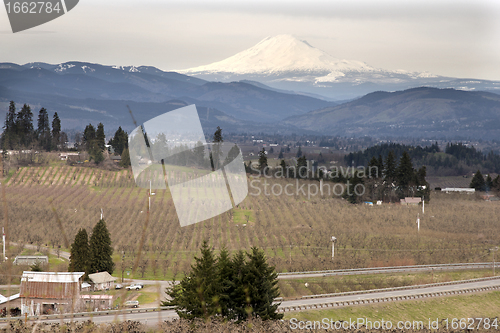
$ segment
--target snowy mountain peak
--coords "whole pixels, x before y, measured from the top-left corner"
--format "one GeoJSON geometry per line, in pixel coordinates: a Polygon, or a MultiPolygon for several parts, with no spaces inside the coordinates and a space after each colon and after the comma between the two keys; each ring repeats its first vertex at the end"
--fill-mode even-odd
{"type": "Polygon", "coordinates": [[[305,41],[300,40],[293,36],[289,35],[279,35],[274,37],[267,37],[254,46],[224,60],[204,66],[178,71],[187,74],[200,74],[219,73],[223,72],[237,74],[276,74],[288,72],[296,72],[325,75],[332,72],[361,72],[372,71],[375,69],[360,61],[344,60],[335,58],[325,52],[314,47],[305,41]]]}

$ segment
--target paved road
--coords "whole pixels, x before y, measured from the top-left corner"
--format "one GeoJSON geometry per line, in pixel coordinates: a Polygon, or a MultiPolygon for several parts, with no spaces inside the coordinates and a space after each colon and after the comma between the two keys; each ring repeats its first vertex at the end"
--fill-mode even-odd
{"type": "MultiPolygon", "coordinates": [[[[310,278],[333,276],[356,275],[379,274],[402,273],[400,272],[409,273],[426,272],[433,271],[435,272],[442,271],[476,269],[485,269],[492,268],[492,263],[466,263],[464,264],[438,265],[426,265],[412,266],[390,267],[372,268],[350,269],[342,270],[320,271],[289,273],[282,273],[278,275],[278,279],[287,279],[310,278]]],[[[496,262],[496,267],[500,268],[500,264],[496,262]]]]}
{"type": "MultiPolygon", "coordinates": [[[[70,257],[70,253],[68,252],[63,251],[59,251],[59,257],[69,261],[70,257]]],[[[50,252],[52,254],[57,256],[57,249],[42,245],[41,247],[40,245],[41,250],[45,248],[47,248],[50,252]]],[[[25,244],[24,247],[28,249],[32,249],[36,250],[38,247],[37,245],[31,244],[25,244]]],[[[15,242],[10,242],[11,245],[17,246],[19,244],[15,242]]]]}
{"type": "Polygon", "coordinates": [[[500,286],[500,279],[493,279],[495,280],[490,280],[456,284],[431,287],[390,291],[385,291],[342,296],[324,297],[320,298],[304,299],[286,301],[282,302],[282,307],[293,306],[299,306],[335,302],[361,300],[375,298],[406,296],[420,294],[453,291],[476,288],[494,286],[500,286]]]}
{"type": "MultiPolygon", "coordinates": [[[[500,279],[464,283],[460,284],[450,285],[413,289],[393,291],[386,291],[371,293],[341,296],[328,297],[313,299],[303,299],[284,301],[280,307],[300,306],[347,301],[352,301],[376,298],[389,297],[406,296],[419,294],[461,290],[485,287],[494,286],[500,286],[500,279]]],[[[157,325],[165,320],[171,320],[178,317],[173,310],[164,310],[166,311],[155,312],[133,313],[117,315],[114,314],[90,317],[80,317],[72,319],[75,321],[82,321],[91,320],[97,323],[104,323],[127,320],[140,321],[148,325],[157,325]]],[[[68,322],[72,320],[69,317],[64,319],[60,319],[44,320],[44,322],[59,322],[63,321],[68,322]]],[[[0,326],[4,327],[7,324],[3,323],[0,326]]]]}

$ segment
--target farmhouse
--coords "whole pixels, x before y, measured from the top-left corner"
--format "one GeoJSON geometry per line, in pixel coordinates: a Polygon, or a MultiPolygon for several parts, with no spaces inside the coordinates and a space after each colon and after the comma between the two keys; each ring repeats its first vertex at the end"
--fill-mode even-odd
{"type": "Polygon", "coordinates": [[[24,271],[21,280],[20,292],[21,306],[21,313],[30,315],[56,313],[66,313],[76,309],[80,306],[80,300],[81,282],[84,272],[44,272],[24,271]]]}
{"type": "Polygon", "coordinates": [[[118,163],[121,161],[121,156],[117,155],[111,155],[110,158],[113,162],[118,163]]]}
{"type": "Polygon", "coordinates": [[[117,279],[113,277],[107,272],[98,272],[100,273],[89,274],[89,278],[91,281],[91,289],[94,291],[102,290],[106,290],[111,289],[114,285],[114,281],[117,279]]]}
{"type": "Polygon", "coordinates": [[[73,158],[79,157],[79,153],[76,153],[66,152],[64,153],[60,153],[59,156],[60,160],[67,160],[73,158]]]}

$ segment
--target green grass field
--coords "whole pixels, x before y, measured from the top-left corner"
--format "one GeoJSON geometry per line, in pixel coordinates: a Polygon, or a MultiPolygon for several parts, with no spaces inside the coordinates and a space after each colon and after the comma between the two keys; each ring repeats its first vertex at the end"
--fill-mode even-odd
{"type": "Polygon", "coordinates": [[[357,321],[358,318],[364,318],[371,321],[391,321],[395,327],[397,321],[422,321],[427,328],[429,320],[435,321],[437,318],[439,323],[439,328],[444,328],[443,320],[448,318],[449,328],[450,329],[453,318],[498,318],[500,311],[500,291],[470,295],[456,296],[435,298],[427,300],[405,301],[395,302],[365,306],[359,306],[345,307],[333,310],[321,310],[294,312],[286,313],[284,319],[289,320],[293,318],[304,321],[321,321],[325,318],[335,321],[357,321]]]}

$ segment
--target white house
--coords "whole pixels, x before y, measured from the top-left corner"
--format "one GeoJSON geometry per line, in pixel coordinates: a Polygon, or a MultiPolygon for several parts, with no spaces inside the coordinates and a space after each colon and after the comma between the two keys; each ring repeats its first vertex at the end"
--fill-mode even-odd
{"type": "Polygon", "coordinates": [[[105,290],[112,289],[114,286],[114,282],[116,278],[111,276],[109,273],[105,271],[106,272],[102,272],[91,274],[89,274],[89,278],[91,281],[92,289],[93,291],[100,290],[105,290]]]}

